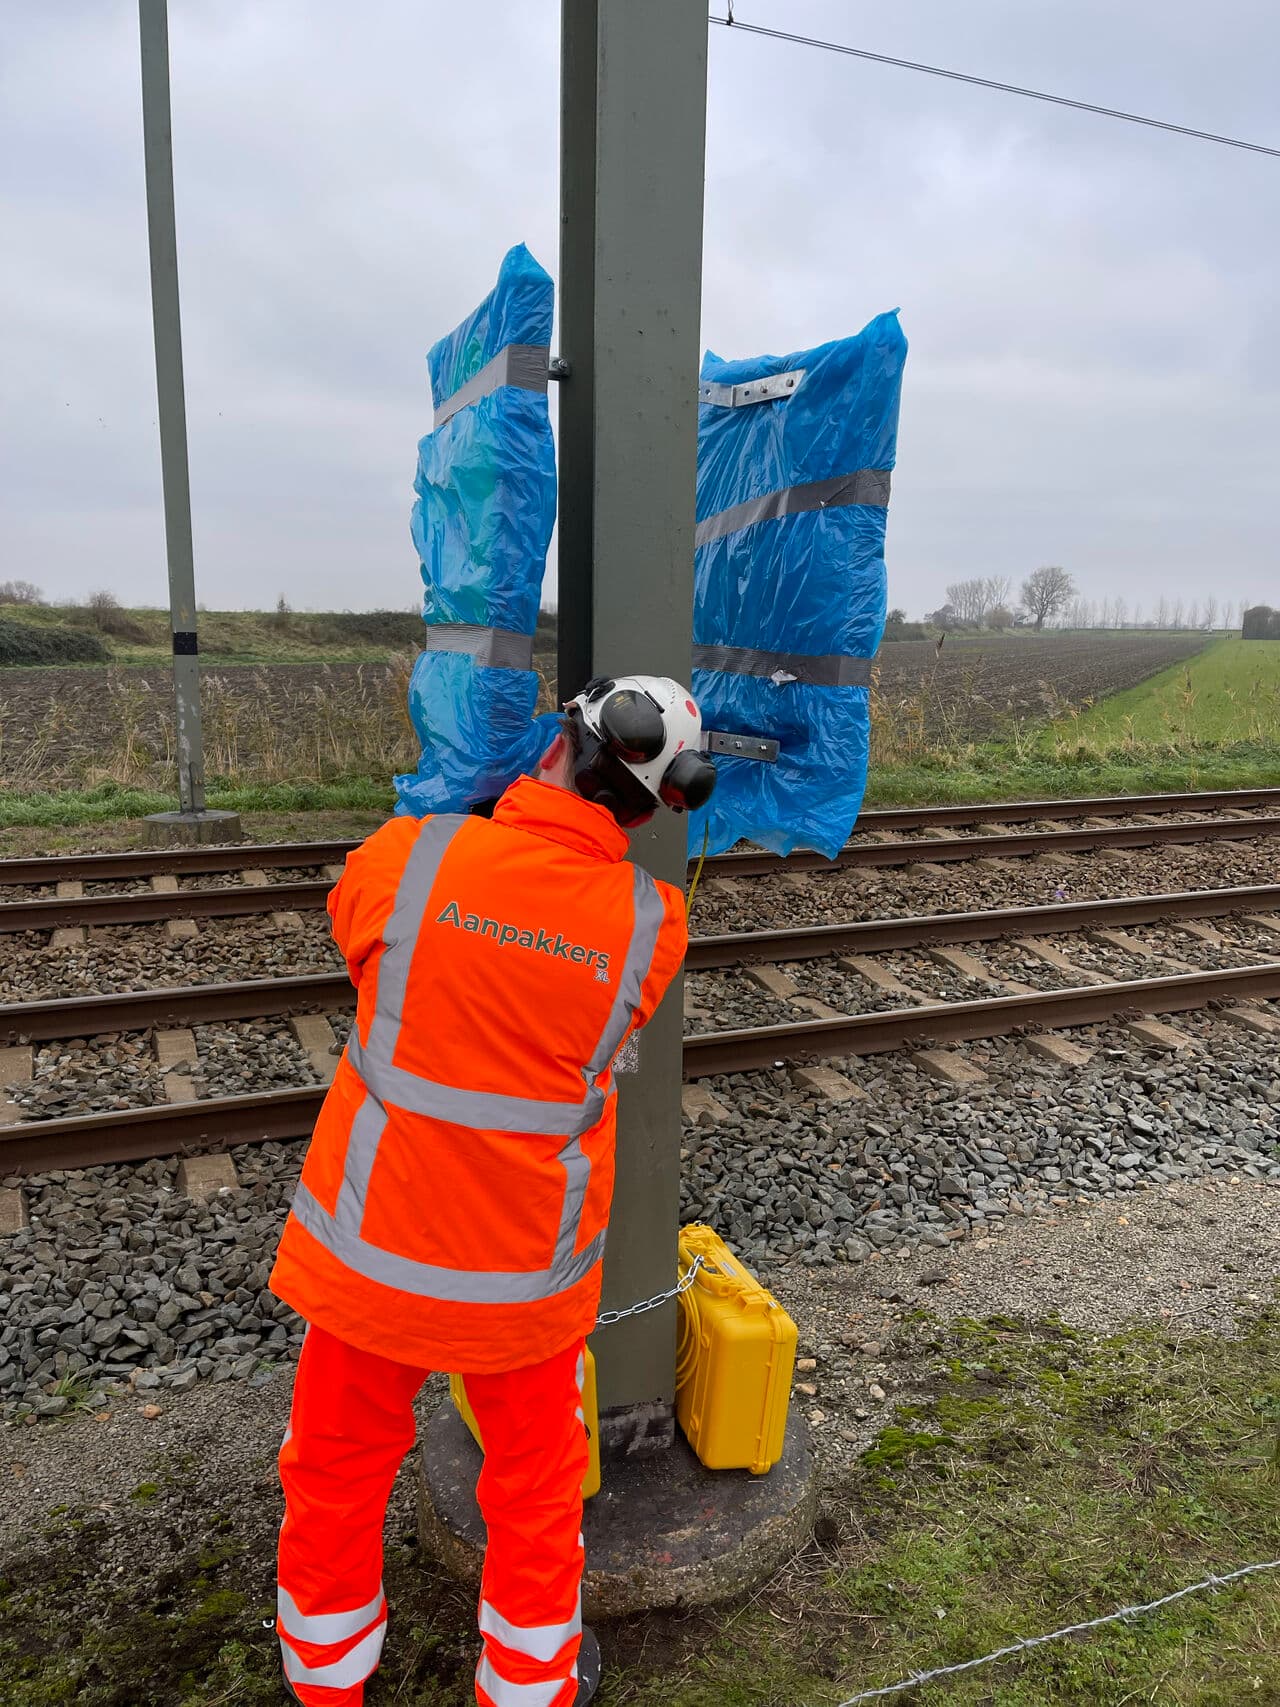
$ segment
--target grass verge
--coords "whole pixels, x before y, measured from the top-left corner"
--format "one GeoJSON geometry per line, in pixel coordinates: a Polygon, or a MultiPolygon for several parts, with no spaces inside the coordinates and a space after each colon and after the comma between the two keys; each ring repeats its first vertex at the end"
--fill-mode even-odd
{"type": "MultiPolygon", "coordinates": [[[[1280,1408],[1280,1312],[1271,1309],[1244,1325],[1238,1339],[1183,1337],[1167,1325],[1093,1339],[1052,1320],[1031,1326],[1000,1318],[944,1325],[919,1316],[896,1351],[930,1374],[924,1397],[900,1413],[855,1468],[827,1491],[822,1536],[765,1589],[735,1609],[637,1618],[606,1630],[605,1707],[828,1707],[856,1692],[1182,1587],[1213,1571],[1280,1556],[1280,1499],[1276,1431],[1280,1408]]],[[[276,1659],[267,1617],[271,1526],[260,1521],[271,1475],[266,1463],[246,1470],[246,1488],[211,1490],[194,1470],[161,1469],[128,1504],[127,1531],[110,1545],[102,1512],[60,1512],[0,1568],[0,1664],[6,1707],[119,1707],[142,1701],[196,1707],[277,1701],[276,1659]],[[131,1569],[113,1569],[123,1545],[131,1569]]],[[[1126,1707],[1138,1701],[1197,1707],[1280,1703],[1280,1576],[1263,1576],[904,1695],[901,1707],[1126,1707]]],[[[465,1707],[474,1655],[471,1596],[445,1582],[402,1535],[388,1549],[387,1584],[394,1626],[384,1666],[367,1692],[368,1707],[465,1707]]]]}
{"type": "Polygon", "coordinates": [[[1280,786],[1280,745],[1244,742],[1214,750],[1179,752],[1149,746],[1103,752],[1080,746],[1049,756],[1016,743],[992,743],[873,768],[864,807],[975,803],[981,801],[1094,796],[1280,786]]]}
{"type": "MultiPolygon", "coordinates": [[[[105,781],[89,789],[52,792],[7,792],[0,795],[0,828],[53,828],[83,826],[144,818],[147,814],[175,809],[177,803],[172,794],[105,781]]],[[[290,814],[341,811],[370,811],[389,816],[394,806],[394,792],[388,781],[356,776],[328,782],[242,784],[234,786],[210,786],[207,795],[208,807],[248,813],[290,814]]]]}
{"type": "Polygon", "coordinates": [[[1203,749],[1219,749],[1241,743],[1276,745],[1280,740],[1280,641],[1246,641],[1233,636],[1220,638],[1202,652],[1135,687],[1118,692],[1050,724],[1041,741],[1045,751],[1056,754],[1063,745],[1106,755],[1161,747],[1194,753],[1203,749]]]}
{"type": "MultiPolygon", "coordinates": [[[[963,753],[882,765],[872,773],[863,808],[1185,791],[1280,786],[1280,747],[1246,744],[1191,756],[1130,753],[1102,759],[1090,754],[1053,759],[1031,754],[1014,745],[992,744],[967,748],[963,753]]],[[[386,816],[394,809],[394,791],[384,778],[354,775],[329,781],[211,784],[207,804],[248,814],[294,815],[302,819],[289,834],[302,839],[340,834],[320,823],[308,825],[303,815],[354,811],[386,816]]],[[[0,829],[54,830],[99,825],[121,825],[176,806],[172,793],[107,781],[86,789],[0,792],[0,829]]]]}

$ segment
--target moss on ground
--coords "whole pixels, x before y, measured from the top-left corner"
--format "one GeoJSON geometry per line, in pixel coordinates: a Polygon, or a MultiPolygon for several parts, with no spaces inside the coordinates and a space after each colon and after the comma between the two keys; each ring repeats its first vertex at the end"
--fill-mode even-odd
{"type": "MultiPolygon", "coordinates": [[[[853,1693],[1177,1589],[1213,1571],[1280,1556],[1280,1481],[1276,1460],[1280,1391],[1280,1311],[1267,1311],[1234,1339],[1176,1337],[1171,1328],[1142,1327],[1101,1340],[1052,1320],[1029,1327],[1005,1318],[945,1325],[917,1319],[899,1352],[928,1374],[925,1391],[827,1493],[822,1536],[761,1593],[733,1609],[633,1619],[604,1633],[609,1670],[601,1707],[830,1707],[853,1693]]],[[[4,1566],[0,1587],[0,1700],[8,1707],[218,1707],[279,1701],[275,1645],[270,1627],[271,1524],[251,1526],[272,1496],[270,1466],[260,1467],[242,1505],[226,1511],[204,1492],[191,1462],[159,1465],[119,1528],[97,1511],[61,1511],[4,1566]]],[[[1280,1573],[1252,1579],[905,1695],[901,1706],[1124,1707],[1140,1701],[1199,1707],[1280,1704],[1280,1573]]],[[[474,1657],[471,1596],[423,1566],[403,1534],[388,1547],[387,1578],[394,1623],[385,1666],[367,1693],[370,1707],[465,1707],[474,1657]]]]}

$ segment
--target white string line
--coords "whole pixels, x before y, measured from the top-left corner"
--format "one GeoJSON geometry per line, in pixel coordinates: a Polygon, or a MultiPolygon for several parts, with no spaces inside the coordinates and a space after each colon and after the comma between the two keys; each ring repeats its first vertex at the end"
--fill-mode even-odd
{"type": "Polygon", "coordinates": [[[1280,148],[1273,147],[1104,106],[924,63],[912,61],[848,45],[745,22],[735,17],[730,6],[728,17],[709,14],[708,23],[732,28],[737,32],[808,46],[877,63],[920,72],[951,80],[1024,97],[1218,144],[1280,158],[1280,148]]]}
{"type": "Polygon", "coordinates": [[[1280,1569],[1280,1560],[1247,1565],[1221,1576],[1212,1573],[1201,1581],[1144,1604],[1127,1606],[1108,1614],[1033,1637],[1022,1639],[978,1658],[926,1671],[912,1673],[908,1678],[891,1685],[862,1691],[840,1703],[837,1707],[855,1707],[858,1703],[891,1696],[906,1690],[920,1687],[937,1679],[965,1672],[1020,1653],[1063,1637],[1093,1630],[1111,1623],[1145,1614],[1208,1588],[1218,1588],[1255,1573],[1280,1569]]]}

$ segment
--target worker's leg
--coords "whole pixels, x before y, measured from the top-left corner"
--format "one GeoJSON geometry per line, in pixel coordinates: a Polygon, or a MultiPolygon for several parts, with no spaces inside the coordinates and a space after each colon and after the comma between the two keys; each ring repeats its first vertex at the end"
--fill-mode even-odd
{"type": "Polygon", "coordinates": [[[278,1458],[286,1509],[279,1542],[278,1630],[285,1674],[304,1707],[361,1707],[364,1680],[377,1666],[385,1633],[386,1608],[381,1579],[384,1514],[395,1474],[414,1440],[413,1401],[426,1373],[359,1350],[313,1326],[308,1329],[296,1373],[290,1425],[278,1458]]]}
{"type": "Polygon", "coordinates": [[[500,1375],[467,1375],[466,1387],[486,1452],[477,1492],[489,1534],[479,1615],[484,1648],[477,1675],[477,1698],[482,1707],[569,1707],[577,1692],[576,1664],[581,1635],[582,1485],[589,1460],[581,1406],[582,1344],[543,1363],[500,1375]]]}

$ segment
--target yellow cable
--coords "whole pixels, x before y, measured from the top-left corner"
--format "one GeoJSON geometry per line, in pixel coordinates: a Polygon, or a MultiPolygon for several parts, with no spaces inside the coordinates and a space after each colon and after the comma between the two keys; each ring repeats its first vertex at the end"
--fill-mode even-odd
{"type": "Polygon", "coordinates": [[[688,890],[686,904],[686,917],[689,917],[706,858],[709,841],[709,818],[704,828],[704,834],[702,848],[694,874],[688,890]]]}
{"type": "Polygon", "coordinates": [[[680,1317],[675,1376],[677,1389],[682,1387],[696,1365],[701,1341],[701,1323],[699,1307],[693,1296],[696,1286],[680,1295],[680,1317]]]}

